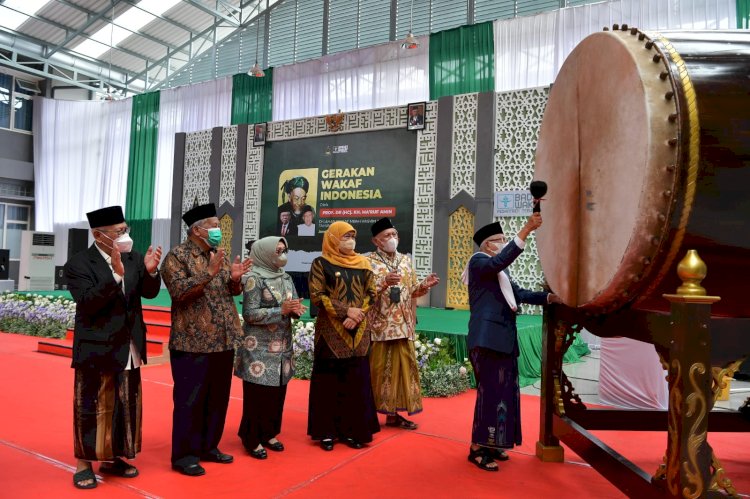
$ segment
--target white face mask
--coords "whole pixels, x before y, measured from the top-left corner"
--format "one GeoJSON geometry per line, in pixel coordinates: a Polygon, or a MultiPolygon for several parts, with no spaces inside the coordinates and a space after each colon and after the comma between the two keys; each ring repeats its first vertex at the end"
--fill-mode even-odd
{"type": "Polygon", "coordinates": [[[105,234],[103,233],[105,237],[112,241],[114,247],[116,247],[120,253],[128,253],[132,251],[133,243],[132,239],[128,233],[123,234],[114,240],[105,234]]]}
{"type": "Polygon", "coordinates": [[[500,253],[507,246],[507,242],[505,243],[489,243],[488,248],[489,250],[493,252],[493,255],[496,255],[500,253]]]}
{"type": "Polygon", "coordinates": [[[398,245],[398,239],[394,238],[392,238],[385,242],[384,247],[384,251],[389,252],[387,253],[392,253],[396,252],[398,245]]]}
{"type": "Polygon", "coordinates": [[[356,240],[352,239],[342,240],[339,244],[339,249],[342,253],[346,254],[350,254],[354,252],[356,245],[356,240]]]}

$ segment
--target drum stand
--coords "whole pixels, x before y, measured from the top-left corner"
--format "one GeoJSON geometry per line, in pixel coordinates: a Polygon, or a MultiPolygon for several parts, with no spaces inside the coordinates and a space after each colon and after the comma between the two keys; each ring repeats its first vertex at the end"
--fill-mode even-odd
{"type": "Polygon", "coordinates": [[[724,376],[732,377],[750,350],[750,319],[714,318],[710,316],[711,304],[720,299],[706,295],[699,282],[705,277],[705,265],[694,252],[690,252],[677,268],[683,283],[674,295],[664,295],[671,303],[670,314],[643,311],[627,308],[617,312],[596,316],[563,306],[549,306],[545,311],[543,329],[540,434],[535,453],[543,461],[563,462],[564,450],[559,442],[563,442],[630,498],[692,498],[736,496],[736,491],[707,440],[707,431],[750,432],[750,423],[736,411],[710,412],[721,389],[726,387],[724,376]],[[654,344],[667,375],[669,386],[669,411],[601,409],[587,408],[576,394],[562,367],[563,356],[573,341],[575,333],[584,328],[601,337],[623,336],[654,344]],[[661,465],[651,476],[592,434],[590,430],[667,431],[666,451],[661,465]]]}

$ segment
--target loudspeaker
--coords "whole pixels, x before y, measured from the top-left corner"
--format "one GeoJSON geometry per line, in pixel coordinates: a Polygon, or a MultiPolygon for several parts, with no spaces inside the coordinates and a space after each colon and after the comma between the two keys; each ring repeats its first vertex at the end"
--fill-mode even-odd
{"type": "Polygon", "coordinates": [[[68,232],[68,247],[67,258],[69,261],[71,257],[81,251],[87,249],[88,245],[88,235],[89,231],[87,229],[71,228],[68,232]]]}
{"type": "Polygon", "coordinates": [[[9,280],[9,257],[10,249],[0,249],[0,280],[9,280]]]}

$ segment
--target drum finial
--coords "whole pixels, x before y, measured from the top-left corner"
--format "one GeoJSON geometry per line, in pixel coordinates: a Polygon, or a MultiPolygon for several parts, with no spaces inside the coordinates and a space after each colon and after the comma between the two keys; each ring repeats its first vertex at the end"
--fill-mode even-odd
{"type": "Polygon", "coordinates": [[[677,267],[677,273],[683,284],[679,286],[676,292],[678,295],[697,296],[706,296],[706,289],[700,285],[701,281],[707,276],[707,267],[704,261],[701,259],[696,250],[690,249],[685,256],[679,263],[677,267]]]}

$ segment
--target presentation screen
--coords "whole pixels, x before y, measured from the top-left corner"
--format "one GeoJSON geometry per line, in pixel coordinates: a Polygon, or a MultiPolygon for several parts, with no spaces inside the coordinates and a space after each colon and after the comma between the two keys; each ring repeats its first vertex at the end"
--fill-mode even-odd
{"type": "Polygon", "coordinates": [[[308,272],[312,260],[321,254],[323,232],[335,221],[347,221],[358,231],[356,252],[365,253],[373,250],[370,228],[375,221],[383,217],[390,217],[399,233],[399,252],[410,253],[412,246],[416,133],[405,129],[399,129],[270,142],[266,143],[262,187],[260,236],[285,235],[289,244],[289,261],[286,270],[308,272]]]}

